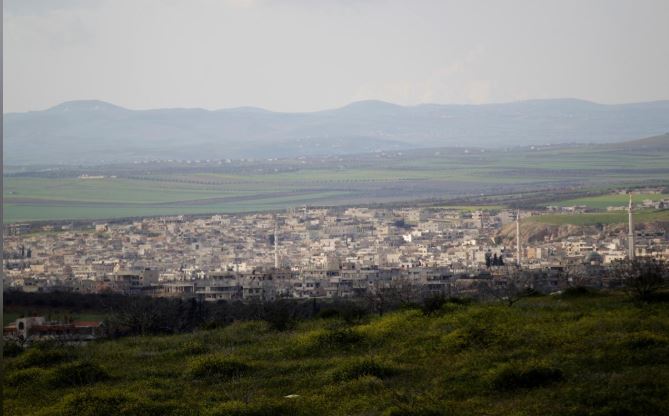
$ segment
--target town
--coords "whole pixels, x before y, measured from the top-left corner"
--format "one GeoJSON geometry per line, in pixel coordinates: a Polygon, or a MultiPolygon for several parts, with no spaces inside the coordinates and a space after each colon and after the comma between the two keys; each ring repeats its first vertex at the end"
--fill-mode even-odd
{"type": "MultiPolygon", "coordinates": [[[[651,226],[635,227],[633,221],[633,204],[626,207],[608,207],[609,211],[623,209],[630,211],[628,226],[573,227],[563,230],[542,226],[532,220],[546,211],[499,209],[460,209],[445,207],[381,207],[299,207],[284,212],[217,215],[202,217],[173,216],[114,222],[94,222],[88,226],[15,224],[6,225],[4,290],[36,292],[118,293],[132,295],[193,298],[204,301],[272,301],[283,298],[346,298],[363,297],[382,289],[392,288],[425,296],[437,294],[452,296],[477,294],[483,286],[506,286],[512,270],[522,270],[532,277],[528,284],[534,290],[550,293],[578,284],[606,287],[617,285],[601,271],[614,261],[636,256],[669,257],[669,243],[664,228],[651,226]]],[[[665,202],[644,201],[639,207],[661,208],[665,202]]],[[[585,207],[547,208],[569,212],[581,212],[585,207]]]]}

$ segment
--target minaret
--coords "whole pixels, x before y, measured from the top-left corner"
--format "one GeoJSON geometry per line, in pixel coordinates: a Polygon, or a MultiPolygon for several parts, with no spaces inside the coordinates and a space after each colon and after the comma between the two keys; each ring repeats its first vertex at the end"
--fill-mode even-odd
{"type": "Polygon", "coordinates": [[[628,213],[629,218],[628,231],[628,259],[635,259],[635,243],[633,215],[633,210],[632,195],[630,192],[629,196],[629,200],[628,213]]]}
{"type": "Polygon", "coordinates": [[[275,220],[274,241],[274,265],[275,269],[279,269],[278,245],[278,221],[275,220]]]}
{"type": "Polygon", "coordinates": [[[517,246],[516,261],[518,266],[522,265],[521,264],[521,251],[520,230],[520,221],[519,223],[520,216],[520,212],[518,209],[516,219],[516,242],[517,246]]]}

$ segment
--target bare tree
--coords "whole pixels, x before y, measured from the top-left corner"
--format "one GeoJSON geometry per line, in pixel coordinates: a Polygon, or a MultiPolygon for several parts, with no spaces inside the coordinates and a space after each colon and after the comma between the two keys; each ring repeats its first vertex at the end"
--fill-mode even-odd
{"type": "Polygon", "coordinates": [[[574,263],[567,265],[564,269],[564,276],[568,286],[571,288],[575,288],[584,287],[589,285],[591,281],[589,274],[588,269],[586,265],[582,263],[574,263]]]}
{"type": "Polygon", "coordinates": [[[390,294],[393,301],[400,306],[405,306],[413,304],[420,301],[422,297],[422,285],[415,281],[414,281],[407,277],[406,277],[391,280],[390,289],[390,294]]]}
{"type": "Polygon", "coordinates": [[[521,269],[514,265],[506,267],[502,276],[486,280],[479,283],[479,291],[482,296],[492,298],[503,302],[510,307],[523,298],[527,297],[535,293],[534,284],[534,276],[529,272],[521,269]]]}
{"type": "Polygon", "coordinates": [[[112,310],[110,318],[110,326],[115,330],[123,332],[127,331],[132,334],[145,335],[161,332],[168,332],[162,325],[165,321],[170,319],[165,316],[168,312],[167,308],[161,308],[161,304],[153,299],[137,297],[128,297],[127,301],[112,310]]]}
{"type": "Polygon", "coordinates": [[[367,305],[372,313],[377,313],[380,317],[388,310],[389,310],[392,303],[392,291],[390,286],[386,282],[376,281],[367,290],[365,298],[367,305]]]}
{"type": "Polygon", "coordinates": [[[630,295],[637,300],[644,302],[651,300],[654,293],[668,285],[669,279],[669,270],[665,261],[660,259],[649,257],[637,257],[637,258],[618,261],[612,264],[611,273],[612,277],[622,282],[625,288],[630,295]]]}

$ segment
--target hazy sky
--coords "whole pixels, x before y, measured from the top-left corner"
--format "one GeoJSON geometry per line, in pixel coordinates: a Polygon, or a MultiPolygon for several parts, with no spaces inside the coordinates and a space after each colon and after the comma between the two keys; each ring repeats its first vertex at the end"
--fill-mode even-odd
{"type": "Polygon", "coordinates": [[[43,109],[71,99],[99,99],[130,108],[183,107],[222,108],[253,105],[280,111],[308,111],[336,107],[361,99],[379,99],[407,105],[422,103],[484,103],[536,98],[574,97],[605,103],[669,99],[669,0],[487,0],[429,1],[353,0],[4,0],[4,108],[6,112],[43,109]]]}

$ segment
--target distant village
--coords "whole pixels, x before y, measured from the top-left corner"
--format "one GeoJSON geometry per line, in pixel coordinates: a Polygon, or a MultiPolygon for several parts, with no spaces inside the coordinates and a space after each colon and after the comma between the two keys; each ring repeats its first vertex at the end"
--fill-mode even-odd
{"type": "MultiPolygon", "coordinates": [[[[526,229],[533,216],[546,214],[542,211],[498,209],[494,210],[463,210],[444,207],[410,208],[321,208],[303,207],[285,212],[219,215],[201,218],[179,216],[152,218],[116,223],[95,222],[92,228],[74,228],[69,225],[12,224],[5,227],[4,264],[5,273],[4,290],[35,292],[119,293],[133,295],[193,298],[204,301],[268,301],[284,298],[344,298],[365,296],[379,287],[411,287],[425,294],[460,295],[477,291],[481,281],[505,281],[511,266],[537,276],[532,285],[538,290],[549,292],[561,290],[572,284],[573,274],[567,270],[572,264],[590,267],[594,285],[612,285],[600,270],[613,261],[636,255],[669,257],[669,242],[664,228],[634,228],[631,206],[612,209],[629,209],[631,229],[611,228],[592,232],[527,234],[526,229]]],[[[646,201],[637,207],[657,208],[666,201],[646,201]]],[[[580,206],[548,209],[576,212],[586,209],[580,206]]]]}

